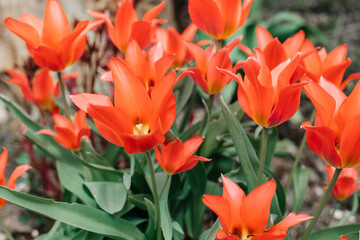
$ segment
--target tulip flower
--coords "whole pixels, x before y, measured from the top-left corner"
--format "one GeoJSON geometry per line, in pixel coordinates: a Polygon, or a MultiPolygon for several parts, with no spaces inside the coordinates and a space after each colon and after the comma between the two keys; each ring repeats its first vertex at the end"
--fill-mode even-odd
{"type": "Polygon", "coordinates": [[[347,51],[347,45],[345,44],[339,46],[334,49],[328,54],[324,48],[322,48],[319,50],[313,46],[313,45],[309,40],[305,40],[302,45],[300,50],[304,52],[311,52],[311,54],[305,56],[302,62],[305,72],[313,81],[319,81],[321,77],[325,78],[326,80],[331,82],[342,90],[343,90],[348,82],[357,78],[360,78],[360,73],[356,73],[349,75],[343,82],[343,77],[346,69],[351,63],[351,59],[346,59],[347,51]]]}
{"type": "Polygon", "coordinates": [[[193,155],[195,151],[196,151],[203,141],[204,137],[193,137],[188,140],[184,143],[179,139],[176,140],[169,143],[165,143],[161,145],[161,151],[157,148],[155,148],[155,156],[157,161],[165,172],[170,175],[176,174],[182,172],[189,170],[196,166],[199,161],[210,161],[210,159],[198,156],[193,155]]]}
{"type": "MultiPolygon", "coordinates": [[[[271,34],[267,29],[260,25],[256,26],[256,32],[258,47],[264,54],[267,65],[270,71],[281,63],[287,60],[287,59],[295,57],[296,53],[300,51],[300,48],[305,39],[305,33],[301,30],[293,36],[287,39],[284,43],[280,43],[280,42],[277,38],[273,38],[271,34]],[[273,53],[276,52],[276,54],[273,53]]],[[[238,45],[241,50],[249,56],[253,55],[251,49],[246,46],[239,43],[238,45]]]]}
{"type": "Polygon", "coordinates": [[[54,114],[53,119],[55,123],[54,132],[48,129],[43,129],[37,132],[40,134],[44,134],[52,136],[60,145],[70,150],[76,151],[80,149],[81,145],[81,138],[85,137],[90,138],[90,127],[86,123],[86,113],[80,110],[75,114],[74,118],[73,123],[67,118],[59,114],[54,114]]]}
{"type": "Polygon", "coordinates": [[[315,106],[317,113],[314,127],[308,121],[303,123],[302,126],[306,131],[307,144],[309,148],[335,168],[351,168],[360,166],[360,149],[358,146],[360,139],[360,127],[359,123],[360,119],[360,84],[358,83],[352,92],[348,97],[334,84],[320,77],[319,83],[313,82],[304,87],[305,92],[315,106]]]}
{"type": "Polygon", "coordinates": [[[200,0],[189,0],[188,8],[190,17],[192,21],[199,29],[212,37],[217,40],[223,40],[227,38],[237,31],[245,22],[248,16],[250,10],[251,4],[253,0],[244,0],[242,5],[240,0],[232,0],[228,1],[218,0],[210,0],[206,1],[200,0]]]}
{"type": "Polygon", "coordinates": [[[142,20],[138,20],[138,18],[134,8],[132,0],[123,0],[125,1],[118,0],[118,9],[116,13],[114,26],[110,19],[106,14],[99,12],[93,11],[89,11],[90,15],[96,18],[104,20],[107,26],[109,36],[114,45],[122,52],[125,53],[129,42],[131,39],[135,39],[138,42],[142,49],[146,48],[150,43],[152,39],[157,24],[165,21],[159,20],[155,20],[158,14],[162,11],[165,6],[165,2],[164,1],[147,12],[143,16],[142,20]]]}
{"type": "Polygon", "coordinates": [[[280,64],[270,71],[265,61],[264,54],[258,49],[256,49],[255,56],[248,58],[244,65],[245,79],[243,80],[240,74],[236,75],[227,70],[221,69],[221,71],[231,76],[239,82],[238,91],[238,99],[241,106],[245,113],[259,125],[266,128],[270,128],[278,125],[286,121],[294,115],[299,108],[301,89],[308,82],[295,83],[291,81],[294,72],[297,67],[301,57],[301,53],[297,53],[294,58],[288,60],[280,64]]]}
{"type": "Polygon", "coordinates": [[[276,187],[276,182],[272,179],[256,188],[246,196],[242,189],[238,185],[228,178],[222,175],[223,185],[223,192],[222,196],[212,195],[204,195],[202,199],[205,205],[207,205],[219,218],[222,228],[217,231],[216,236],[216,240],[261,240],[265,239],[280,240],[284,239],[287,235],[288,228],[311,218],[312,217],[302,214],[291,213],[277,224],[266,229],[270,212],[271,201],[275,193],[276,187]]]}
{"type": "MultiPolygon", "coordinates": [[[[343,235],[342,235],[340,239],[341,240],[352,240],[348,238],[343,235]]],[[[359,240],[360,240],[360,231],[359,233],[359,240]]]]}
{"type": "Polygon", "coordinates": [[[221,49],[216,51],[215,45],[212,45],[205,49],[205,50],[196,44],[189,42],[188,44],[188,48],[190,52],[196,63],[196,67],[188,68],[187,71],[189,75],[194,81],[205,93],[210,94],[215,94],[220,93],[223,88],[232,80],[230,76],[228,76],[217,69],[218,68],[225,69],[232,72],[232,64],[231,60],[229,56],[230,53],[240,40],[241,39],[237,38],[221,49]]]}
{"type": "MultiPolygon", "coordinates": [[[[16,182],[17,178],[18,178],[28,170],[31,168],[29,165],[23,165],[17,166],[13,172],[12,173],[7,183],[7,185],[5,181],[5,170],[7,163],[8,157],[8,153],[6,149],[4,148],[3,147],[3,151],[0,155],[0,184],[1,186],[5,186],[11,189],[14,189],[15,187],[16,182]]],[[[5,205],[7,201],[1,198],[0,199],[0,209],[5,205]]]]}
{"type": "Polygon", "coordinates": [[[158,42],[161,42],[164,47],[165,54],[175,54],[175,58],[172,67],[176,68],[183,66],[186,62],[191,60],[192,58],[186,46],[185,42],[191,42],[197,30],[196,24],[191,23],[183,32],[184,33],[180,34],[175,29],[171,27],[166,30],[159,26],[156,30],[156,38],[158,42]]]}
{"type": "Polygon", "coordinates": [[[142,82],[131,69],[129,65],[122,59],[118,58],[112,58],[109,65],[114,83],[114,105],[108,96],[97,94],[93,94],[83,93],[70,96],[74,104],[89,114],[94,120],[96,126],[105,139],[117,145],[124,147],[126,152],[131,153],[135,153],[146,152],[163,143],[165,139],[164,135],[170,128],[175,120],[176,110],[175,98],[172,89],[176,80],[176,74],[173,70],[154,86],[150,95],[142,82]]]}
{"type": "Polygon", "coordinates": [[[8,69],[7,68],[7,72],[11,77],[8,81],[17,85],[20,87],[22,94],[25,100],[34,104],[38,106],[43,110],[47,110],[51,112],[57,111],[58,107],[54,101],[51,96],[58,97],[60,93],[59,85],[57,84],[55,85],[48,69],[44,68],[36,73],[32,82],[32,89],[30,86],[29,80],[26,75],[14,70],[8,69]]]}
{"type": "Polygon", "coordinates": [[[20,20],[16,20],[12,18],[5,18],[5,24],[7,28],[19,37],[24,40],[31,56],[39,67],[46,67],[53,71],[59,72],[71,65],[80,58],[84,51],[86,46],[86,33],[102,24],[103,20],[93,22],[89,22],[89,20],[79,22],[72,31],[67,17],[63,9],[57,0],[48,0],[46,4],[44,20],[42,20],[30,14],[24,14],[20,16],[20,20]]]}
{"type": "MultiPolygon", "coordinates": [[[[333,190],[331,194],[333,198],[334,198],[339,201],[342,201],[348,198],[355,193],[358,189],[360,185],[360,182],[356,182],[358,178],[358,169],[356,168],[346,168],[342,170],[333,190]]],[[[334,174],[335,170],[334,168],[329,165],[326,165],[326,170],[328,177],[328,184],[329,184],[334,174]]]]}

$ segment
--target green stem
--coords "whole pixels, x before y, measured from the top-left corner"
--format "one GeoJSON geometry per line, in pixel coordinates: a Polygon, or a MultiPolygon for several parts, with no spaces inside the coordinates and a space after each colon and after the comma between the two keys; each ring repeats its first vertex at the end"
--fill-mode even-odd
{"type": "Polygon", "coordinates": [[[342,169],[337,168],[326,191],[314,216],[310,224],[306,230],[306,231],[302,240],[307,240],[313,228],[317,222],[319,217],[333,190],[336,182],[342,170],[342,169]]]}
{"type": "Polygon", "coordinates": [[[7,236],[9,240],[14,240],[14,239],[7,227],[5,225],[1,218],[0,219],[0,225],[4,231],[5,235],[7,236]]]}
{"type": "Polygon", "coordinates": [[[257,186],[259,186],[260,185],[262,181],[262,177],[265,165],[266,153],[268,137],[268,128],[263,128],[262,132],[261,143],[260,161],[260,162],[257,179],[257,186]]]}
{"type": "Polygon", "coordinates": [[[160,199],[163,193],[170,178],[170,174],[169,176],[168,173],[164,184],[161,190],[159,195],[159,199],[160,199]]]}
{"type": "Polygon", "coordinates": [[[215,40],[216,49],[219,50],[222,48],[223,44],[224,41],[222,40],[215,40]]]}
{"type": "Polygon", "coordinates": [[[72,119],[71,118],[68,105],[66,100],[65,91],[65,87],[64,83],[62,79],[62,75],[61,72],[57,72],[57,75],[60,87],[61,93],[61,98],[62,98],[65,111],[65,114],[68,119],[72,119]]]}
{"type": "Polygon", "coordinates": [[[213,93],[211,96],[210,94],[206,105],[207,111],[206,109],[206,114],[201,124],[199,132],[199,136],[206,136],[207,128],[206,130],[207,120],[208,122],[211,118],[211,112],[213,105],[215,97],[215,96],[213,93]]]}
{"type": "MultiPolygon", "coordinates": [[[[285,189],[285,194],[287,193],[289,189],[291,184],[296,170],[298,165],[303,151],[305,147],[306,139],[306,132],[303,136],[303,137],[296,156],[294,162],[288,179],[287,182],[285,189]]],[[[310,121],[311,125],[313,123],[315,118],[316,112],[316,110],[314,109],[311,116],[310,121]]]]}
{"type": "Polygon", "coordinates": [[[145,153],[146,157],[149,168],[150,176],[152,185],[154,201],[156,209],[157,219],[158,219],[157,226],[157,239],[160,240],[162,239],[161,234],[161,223],[160,208],[160,204],[158,191],[157,186],[155,175],[155,171],[150,151],[145,153]]]}
{"type": "Polygon", "coordinates": [[[337,211],[340,205],[340,202],[336,201],[335,207],[334,208],[332,212],[328,223],[327,228],[329,228],[332,221],[334,217],[334,215],[336,211],[336,209],[337,211]]]}

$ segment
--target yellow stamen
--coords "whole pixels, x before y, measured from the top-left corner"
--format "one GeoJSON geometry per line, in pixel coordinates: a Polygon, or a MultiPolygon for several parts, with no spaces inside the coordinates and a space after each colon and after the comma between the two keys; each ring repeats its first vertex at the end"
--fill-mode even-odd
{"type": "Polygon", "coordinates": [[[142,123],[140,123],[136,124],[133,128],[133,131],[134,135],[145,135],[149,133],[150,131],[149,125],[147,124],[143,125],[142,123]]]}

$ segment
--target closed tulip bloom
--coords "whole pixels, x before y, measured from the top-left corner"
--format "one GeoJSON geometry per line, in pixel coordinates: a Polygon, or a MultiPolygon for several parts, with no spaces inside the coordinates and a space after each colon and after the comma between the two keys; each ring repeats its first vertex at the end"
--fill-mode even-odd
{"type": "Polygon", "coordinates": [[[8,69],[7,68],[7,72],[11,77],[8,81],[17,85],[20,87],[22,94],[25,100],[34,104],[38,106],[43,110],[47,110],[51,112],[58,110],[58,107],[51,96],[58,97],[60,93],[59,85],[54,83],[52,78],[48,69],[43,68],[35,74],[34,78],[32,82],[32,87],[30,87],[29,80],[26,75],[14,70],[8,69]]]}
{"type": "MultiPolygon", "coordinates": [[[[3,147],[3,151],[0,155],[0,184],[1,186],[5,186],[11,189],[13,189],[15,188],[16,180],[29,169],[32,168],[28,165],[21,165],[15,168],[15,169],[10,176],[10,177],[6,185],[5,174],[5,170],[7,163],[8,157],[8,153],[6,149],[4,148],[3,147]]],[[[5,205],[7,201],[1,198],[0,199],[0,209],[5,205]]]]}
{"type": "Polygon", "coordinates": [[[318,83],[312,82],[303,88],[315,107],[317,111],[314,127],[308,121],[303,123],[302,126],[306,131],[307,144],[309,148],[335,168],[351,168],[360,166],[360,149],[359,145],[360,139],[360,84],[358,83],[352,92],[348,97],[334,84],[321,78],[318,83]]]}
{"type": "Polygon", "coordinates": [[[43,129],[37,132],[39,134],[46,134],[51,136],[62,146],[70,150],[76,151],[81,148],[81,138],[85,137],[88,138],[90,137],[90,127],[86,123],[86,113],[80,110],[75,114],[74,118],[73,123],[67,118],[59,114],[54,114],[53,119],[55,123],[54,132],[48,129],[43,129]]]}
{"type": "Polygon", "coordinates": [[[200,0],[189,0],[189,14],[192,21],[199,29],[212,37],[217,40],[223,40],[227,38],[237,31],[245,22],[248,16],[250,10],[251,4],[253,0],[244,0],[242,5],[242,0],[206,0],[208,1],[200,0]]]}
{"type": "Polygon", "coordinates": [[[86,33],[103,23],[103,20],[93,22],[89,22],[89,20],[79,22],[72,31],[67,17],[63,9],[57,0],[48,0],[46,4],[44,20],[30,14],[22,14],[19,21],[12,18],[5,18],[5,24],[7,28],[19,37],[24,40],[31,56],[39,67],[46,67],[53,71],[61,71],[79,59],[85,50],[86,44],[86,33]]]}
{"type": "Polygon", "coordinates": [[[203,141],[204,137],[193,137],[188,140],[184,143],[179,139],[176,140],[169,143],[165,143],[161,145],[161,150],[155,147],[155,153],[156,159],[162,168],[167,174],[171,175],[186,171],[191,169],[197,165],[198,161],[210,161],[210,159],[198,156],[193,155],[194,153],[199,147],[203,141]]]}
{"type": "MultiPolygon", "coordinates": [[[[339,201],[342,201],[348,198],[355,193],[358,189],[360,185],[360,182],[357,182],[358,176],[358,169],[356,168],[346,168],[342,170],[338,179],[331,194],[333,198],[334,198],[339,201]]],[[[330,166],[331,165],[326,165],[326,170],[328,177],[328,184],[330,184],[330,182],[334,174],[335,170],[336,169],[330,166]]]]}
{"type": "Polygon", "coordinates": [[[287,232],[290,227],[307,220],[312,217],[302,214],[291,213],[277,224],[266,229],[269,217],[271,201],[276,191],[276,182],[272,179],[256,188],[246,196],[242,189],[238,185],[228,178],[222,175],[223,185],[223,192],[222,196],[212,195],[204,195],[202,199],[205,205],[207,205],[219,218],[222,228],[217,231],[216,236],[217,240],[270,240],[282,240],[287,236],[287,232]]]}
{"type": "Polygon", "coordinates": [[[114,105],[108,96],[96,94],[83,93],[70,96],[74,104],[89,114],[93,119],[99,131],[105,139],[117,145],[124,147],[126,152],[131,153],[135,153],[146,152],[166,141],[164,135],[170,128],[175,120],[176,110],[176,104],[174,95],[172,89],[176,80],[176,74],[173,70],[154,86],[150,94],[148,92],[141,79],[138,78],[125,61],[119,58],[112,58],[109,65],[114,83],[114,105]]]}
{"type": "Polygon", "coordinates": [[[236,75],[227,70],[220,70],[234,78],[239,83],[238,90],[238,100],[244,112],[258,124],[263,127],[270,128],[278,125],[288,120],[295,114],[299,107],[301,90],[302,88],[307,82],[296,83],[291,80],[294,72],[297,67],[300,60],[301,54],[296,54],[294,58],[286,60],[274,68],[270,71],[265,61],[264,54],[258,49],[256,49],[255,57],[250,57],[244,64],[245,77],[244,81],[239,73],[236,75]]]}
{"type": "Polygon", "coordinates": [[[110,38],[113,43],[121,52],[125,53],[128,45],[131,39],[135,39],[138,43],[142,49],[146,48],[151,42],[157,24],[165,21],[156,19],[155,19],[165,6],[165,2],[163,1],[158,5],[146,12],[141,20],[139,20],[134,8],[132,0],[123,0],[125,1],[118,0],[118,9],[116,13],[114,25],[111,21],[110,17],[103,13],[94,11],[88,11],[92,16],[99,19],[105,20],[110,38]]]}
{"type": "Polygon", "coordinates": [[[232,79],[231,77],[221,72],[217,68],[225,69],[232,72],[232,64],[231,60],[229,56],[230,53],[239,41],[239,39],[237,38],[221,49],[217,51],[215,49],[215,45],[212,45],[206,48],[205,50],[196,44],[189,42],[188,44],[188,48],[190,52],[196,63],[196,67],[188,68],[187,71],[189,75],[194,81],[205,93],[210,94],[215,94],[220,93],[223,88],[228,84],[229,84],[232,79]]]}

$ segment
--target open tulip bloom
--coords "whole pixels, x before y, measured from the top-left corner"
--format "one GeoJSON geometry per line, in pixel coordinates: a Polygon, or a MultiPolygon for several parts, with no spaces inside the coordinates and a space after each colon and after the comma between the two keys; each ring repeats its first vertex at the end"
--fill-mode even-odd
{"type": "Polygon", "coordinates": [[[53,71],[61,71],[79,59],[85,50],[86,44],[86,35],[89,31],[102,24],[103,20],[92,22],[86,20],[78,23],[72,31],[67,17],[63,9],[57,0],[48,0],[46,4],[44,20],[30,14],[24,14],[20,16],[20,20],[16,20],[12,18],[6,18],[5,23],[6,27],[26,42],[26,45],[31,56],[39,67],[46,67],[53,71]]]}
{"type": "Polygon", "coordinates": [[[157,161],[162,168],[166,173],[170,175],[186,171],[191,169],[197,165],[198,161],[210,161],[210,159],[199,156],[192,155],[199,147],[203,141],[204,137],[194,137],[187,140],[184,144],[180,139],[173,141],[169,143],[165,143],[161,145],[161,150],[155,147],[155,156],[157,161]]]}
{"type": "Polygon", "coordinates": [[[251,57],[244,63],[245,78],[243,80],[240,74],[235,75],[235,74],[222,68],[221,71],[231,76],[239,83],[238,90],[238,99],[241,106],[245,113],[255,121],[259,125],[263,127],[270,128],[278,125],[286,121],[295,114],[299,107],[301,90],[308,82],[297,83],[292,81],[293,74],[300,60],[301,55],[300,53],[296,54],[294,58],[286,60],[274,68],[270,71],[266,63],[264,53],[260,50],[256,48],[255,57],[251,57]]]}
{"type": "Polygon", "coordinates": [[[306,131],[306,137],[309,148],[335,168],[351,168],[360,166],[360,149],[359,145],[360,137],[360,127],[359,123],[360,119],[360,83],[357,84],[351,94],[347,97],[336,85],[321,78],[319,83],[313,82],[304,87],[306,93],[316,108],[317,112],[314,127],[308,121],[303,123],[302,126],[306,131]]]}
{"type": "Polygon", "coordinates": [[[139,20],[134,8],[132,0],[123,0],[125,1],[118,0],[118,9],[116,13],[114,25],[111,21],[110,17],[103,13],[94,11],[89,11],[90,14],[96,18],[104,20],[107,26],[109,36],[114,45],[122,52],[125,53],[128,45],[131,39],[136,40],[142,49],[146,48],[151,42],[152,38],[155,33],[156,25],[163,22],[163,20],[155,19],[165,6],[165,0],[158,5],[150,10],[143,16],[142,20],[139,20]]]}
{"type": "Polygon", "coordinates": [[[51,112],[59,110],[51,96],[58,97],[60,93],[59,85],[57,84],[55,85],[48,69],[44,68],[36,73],[34,78],[32,82],[32,89],[30,86],[29,80],[26,75],[20,72],[14,70],[8,69],[7,72],[11,77],[8,81],[17,85],[20,87],[22,94],[25,100],[34,104],[38,106],[43,110],[47,110],[51,112]]]}
{"type": "Polygon", "coordinates": [[[166,141],[164,135],[170,128],[174,122],[176,111],[176,107],[175,98],[172,89],[176,80],[176,76],[175,72],[171,72],[153,87],[150,96],[147,90],[141,79],[138,78],[125,61],[119,58],[112,58],[109,65],[112,72],[112,78],[114,82],[114,106],[108,96],[95,94],[82,93],[70,96],[76,106],[85,111],[93,118],[96,126],[104,138],[117,145],[123,146],[128,153],[135,153],[146,152],[166,141]]]}
{"type": "Polygon", "coordinates": [[[256,188],[246,196],[242,189],[238,185],[228,178],[222,175],[223,185],[223,192],[222,196],[210,195],[203,195],[203,201],[219,218],[222,228],[217,231],[216,238],[218,240],[262,240],[266,239],[277,240],[281,240],[286,237],[288,228],[304,221],[312,218],[308,215],[291,213],[277,224],[266,229],[269,217],[271,201],[275,193],[276,187],[276,182],[272,179],[256,188]]]}

